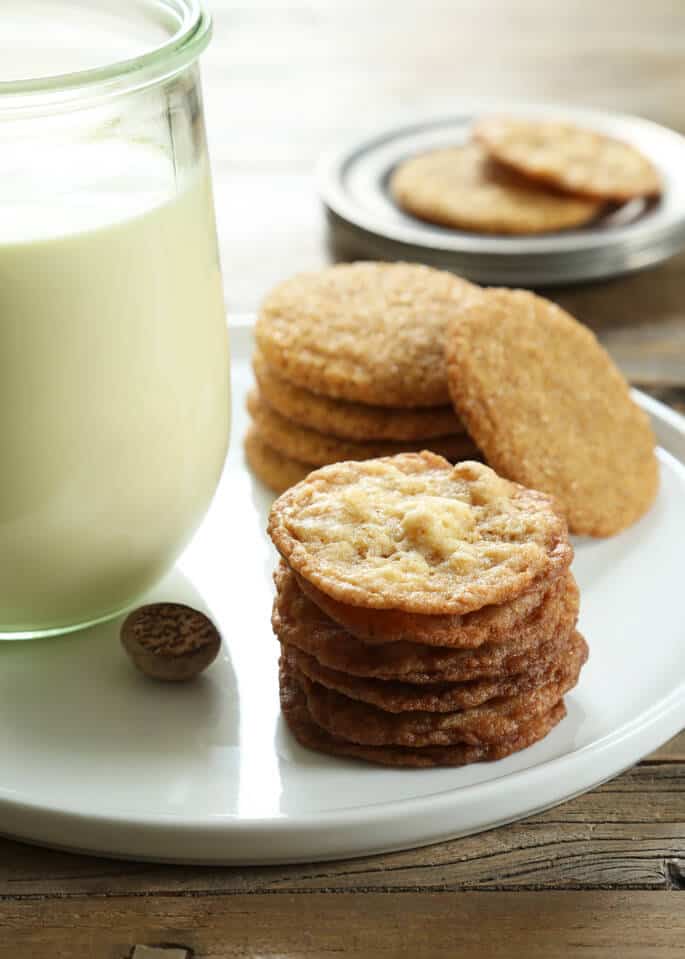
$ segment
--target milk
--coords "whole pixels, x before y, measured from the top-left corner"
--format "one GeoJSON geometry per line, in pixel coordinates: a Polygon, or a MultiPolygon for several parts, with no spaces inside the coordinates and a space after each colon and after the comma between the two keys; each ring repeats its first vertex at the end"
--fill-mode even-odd
{"type": "Polygon", "coordinates": [[[40,179],[40,157],[34,178],[10,151],[0,161],[0,450],[0,633],[47,630],[95,620],[127,606],[164,573],[196,528],[215,490],[226,453],[230,412],[227,338],[208,171],[200,169],[176,186],[167,161],[151,149],[93,145],[92,151],[53,151],[49,161],[73,170],[79,190],[56,192],[40,179]],[[83,189],[84,163],[92,172],[93,188],[83,189]]]}

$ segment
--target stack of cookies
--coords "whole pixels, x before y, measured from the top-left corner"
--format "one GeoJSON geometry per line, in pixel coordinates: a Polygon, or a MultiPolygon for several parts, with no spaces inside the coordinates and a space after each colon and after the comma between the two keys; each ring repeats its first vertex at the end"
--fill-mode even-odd
{"type": "Polygon", "coordinates": [[[276,578],[273,626],[282,647],[280,678],[282,713],[299,743],[317,750],[395,766],[457,765],[501,758],[542,739],[566,715],[562,696],[575,685],[588,652],[585,641],[575,629],[579,593],[569,570],[572,554],[565,524],[547,496],[503,479],[478,461],[452,465],[441,457],[426,451],[358,462],[344,462],[315,471],[274,502],[268,531],[282,558],[276,578]]]}
{"type": "Polygon", "coordinates": [[[257,349],[253,359],[256,387],[247,400],[252,422],[245,439],[246,457],[255,474],[278,493],[305,477],[313,469],[343,460],[363,460],[407,451],[434,450],[452,462],[481,455],[450,404],[444,349],[447,324],[479,289],[452,274],[413,264],[356,263],[339,265],[315,273],[296,276],[277,286],[263,303],[256,327],[257,349]]]}
{"type": "Polygon", "coordinates": [[[391,192],[399,206],[417,218],[449,227],[483,233],[538,234],[583,226],[597,218],[609,204],[618,204],[637,198],[658,196],[662,187],[660,177],[651,161],[630,144],[563,122],[515,117],[486,117],[475,124],[470,142],[437,149],[406,159],[394,170],[390,183],[391,192]]]}

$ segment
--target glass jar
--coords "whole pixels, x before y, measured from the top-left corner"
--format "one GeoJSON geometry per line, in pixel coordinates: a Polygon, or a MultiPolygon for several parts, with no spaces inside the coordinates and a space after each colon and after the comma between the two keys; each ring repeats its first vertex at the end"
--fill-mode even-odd
{"type": "Polygon", "coordinates": [[[3,18],[3,61],[0,65],[0,407],[0,637],[19,638],[65,632],[114,616],[131,605],[169,569],[203,517],[218,483],[228,444],[230,409],[228,346],[197,58],[210,40],[210,18],[194,0],[24,0],[3,18]]]}

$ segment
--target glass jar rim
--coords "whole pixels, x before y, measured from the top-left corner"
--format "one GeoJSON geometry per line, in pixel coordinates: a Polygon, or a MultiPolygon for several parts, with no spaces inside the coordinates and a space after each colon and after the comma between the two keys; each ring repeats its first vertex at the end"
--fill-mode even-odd
{"type": "Polygon", "coordinates": [[[212,22],[211,17],[202,0],[161,0],[160,5],[179,20],[178,28],[164,41],[138,55],[128,58],[118,59],[104,65],[66,73],[59,73],[42,77],[4,81],[0,81],[0,111],[6,98],[20,98],[24,102],[26,97],[63,95],[68,96],[85,88],[101,88],[103,92],[125,84],[126,89],[136,88],[157,82],[178,72],[197,59],[208,44],[212,34],[212,22]]]}

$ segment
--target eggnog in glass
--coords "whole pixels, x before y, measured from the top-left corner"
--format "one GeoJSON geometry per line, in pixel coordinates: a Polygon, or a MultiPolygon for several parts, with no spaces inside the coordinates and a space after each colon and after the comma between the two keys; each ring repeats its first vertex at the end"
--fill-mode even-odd
{"type": "Polygon", "coordinates": [[[208,16],[195,0],[27,0],[16,17],[3,17],[4,42],[15,56],[0,66],[0,431],[3,459],[0,475],[0,637],[20,638],[64,632],[110,617],[129,607],[169,569],[203,517],[218,483],[228,444],[230,409],[228,346],[197,61],[211,34],[208,16]]]}

